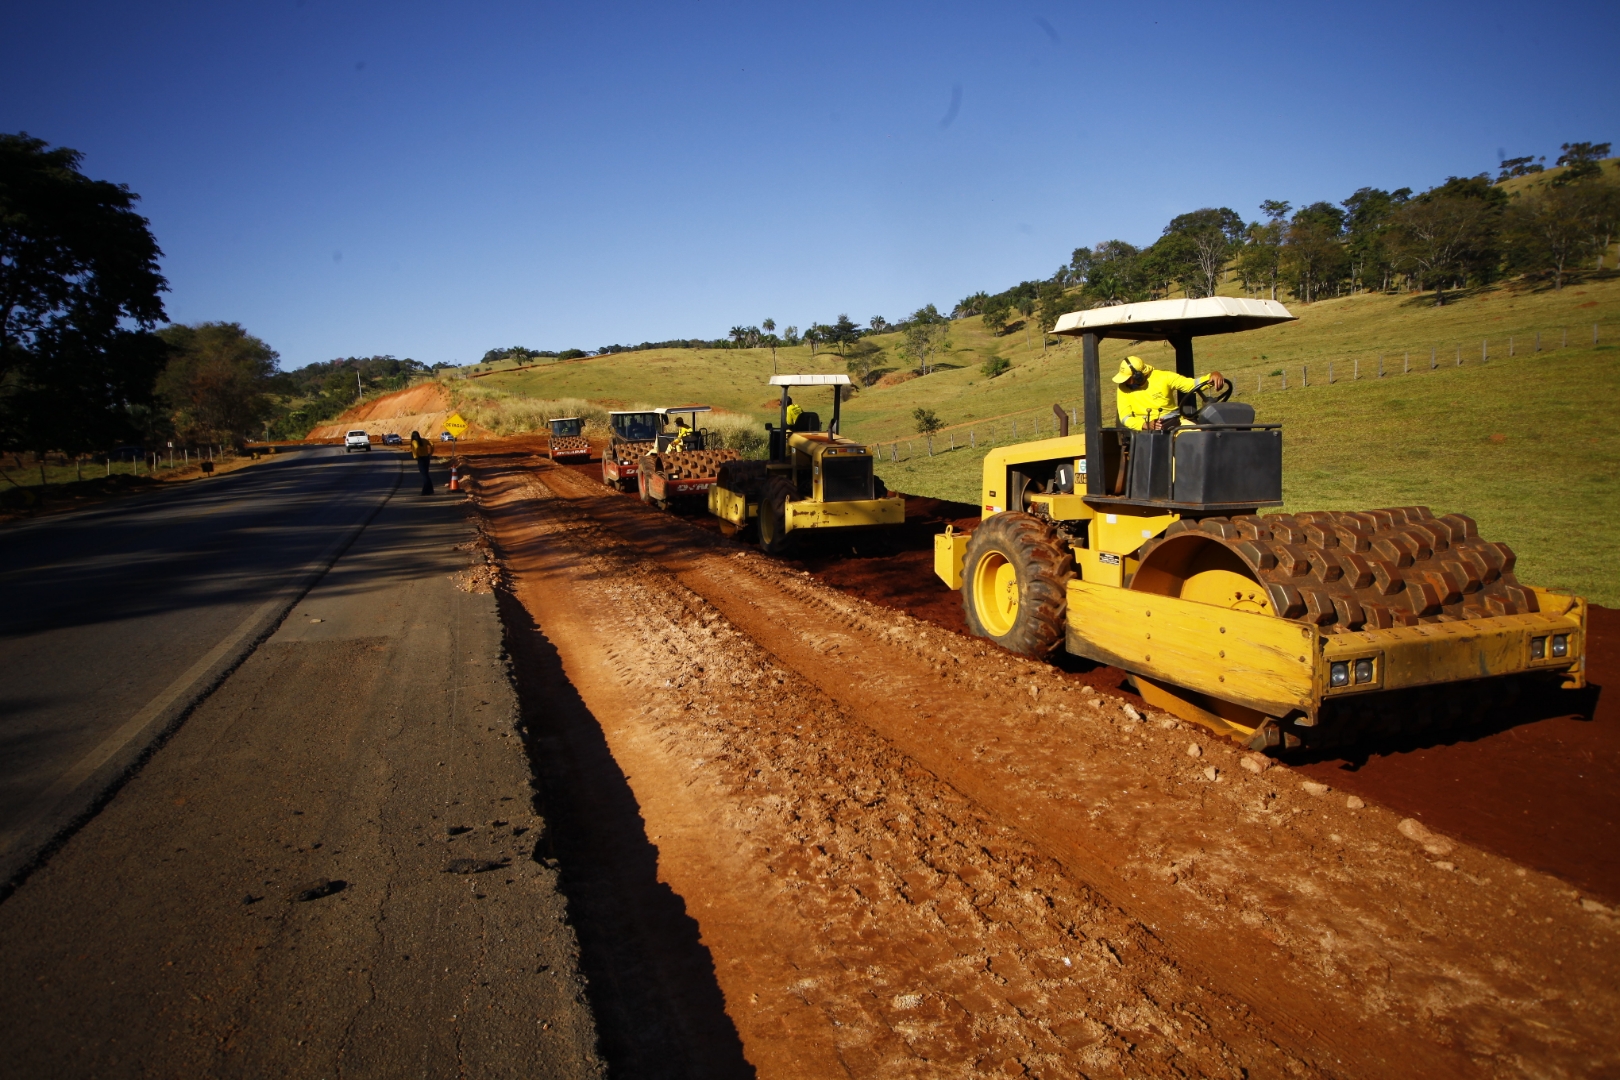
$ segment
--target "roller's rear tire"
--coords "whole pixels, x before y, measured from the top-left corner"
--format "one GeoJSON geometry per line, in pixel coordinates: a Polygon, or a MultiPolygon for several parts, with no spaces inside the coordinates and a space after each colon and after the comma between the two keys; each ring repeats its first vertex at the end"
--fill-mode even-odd
{"type": "Polygon", "coordinates": [[[1006,512],[987,518],[972,533],[964,554],[962,594],[966,621],[971,633],[991,640],[1012,653],[1036,657],[1048,656],[1065,638],[1066,586],[1074,574],[1072,553],[1055,531],[1042,520],[1024,513],[1006,512]]]}
{"type": "Polygon", "coordinates": [[[779,556],[790,550],[792,534],[786,531],[786,503],[797,499],[797,491],[789,481],[776,477],[767,483],[759,508],[757,521],[758,535],[760,548],[767,554],[779,556]]]}

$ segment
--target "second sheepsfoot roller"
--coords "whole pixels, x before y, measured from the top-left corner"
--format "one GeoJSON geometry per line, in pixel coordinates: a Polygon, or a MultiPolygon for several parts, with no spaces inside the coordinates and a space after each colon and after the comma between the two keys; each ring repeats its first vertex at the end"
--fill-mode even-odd
{"type": "Polygon", "coordinates": [[[689,405],[656,409],[660,424],[651,449],[642,456],[638,465],[638,486],[641,500],[667,510],[674,503],[705,497],[724,463],[737,461],[741,455],[734,449],[710,448],[713,439],[709,430],[696,426],[701,415],[712,411],[709,405],[689,405]]]}
{"type": "Polygon", "coordinates": [[[708,489],[709,510],[733,536],[754,527],[761,550],[776,556],[787,552],[798,538],[820,530],[864,530],[904,524],[904,497],[890,494],[875,473],[872,449],[840,435],[840,402],[850,377],[840,374],[772,375],[770,384],[781,387],[780,425],[766,425],[769,461],[732,461],[721,465],[713,486],[708,489]],[[819,414],[792,407],[790,388],[829,387],[833,390],[832,420],[823,432],[819,414]]]}
{"type": "Polygon", "coordinates": [[[1509,691],[1502,677],[1541,675],[1570,690],[1585,686],[1586,601],[1518,582],[1513,551],[1479,536],[1473,519],[1412,506],[1356,512],[1258,513],[1283,501],[1281,425],[1256,423],[1252,406],[1189,393],[1164,431],[1102,427],[1098,343],[1103,337],[1171,342],[1179,375],[1193,377],[1193,337],[1252,329],[1293,319],[1278,302],[1223,297],[1130,304],[1064,315],[1054,331],[1083,340],[1085,433],[1048,439],[992,450],[984,460],[981,524],[968,535],[949,530],[936,538],[935,572],[962,596],[969,629],[1023,655],[1044,655],[1057,648],[1126,670],[1147,702],[1260,749],[1352,738],[1369,726],[1398,727],[1509,691]]]}

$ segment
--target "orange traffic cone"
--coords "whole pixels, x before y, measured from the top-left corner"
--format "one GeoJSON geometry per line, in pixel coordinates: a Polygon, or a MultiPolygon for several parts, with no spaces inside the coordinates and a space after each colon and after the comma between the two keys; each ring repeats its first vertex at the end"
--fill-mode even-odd
{"type": "Polygon", "coordinates": [[[460,490],[457,472],[457,466],[452,464],[450,471],[448,491],[456,491],[460,490]]]}

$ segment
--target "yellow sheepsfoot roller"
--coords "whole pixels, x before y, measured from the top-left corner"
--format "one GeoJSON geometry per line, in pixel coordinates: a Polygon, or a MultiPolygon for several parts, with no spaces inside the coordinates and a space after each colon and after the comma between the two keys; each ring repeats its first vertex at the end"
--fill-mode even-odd
{"type": "Polygon", "coordinates": [[[1277,324],[1294,318],[1277,302],[1224,297],[1131,304],[1064,315],[1054,332],[1082,337],[1085,432],[995,449],[984,459],[981,524],[968,536],[949,530],[936,538],[936,574],[961,593],[969,629],[1023,655],[1044,655],[1058,648],[1125,670],[1148,702],[1260,749],[1350,738],[1369,727],[1398,727],[1465,715],[1502,691],[1506,676],[1545,677],[1573,690],[1585,685],[1586,602],[1517,582],[1513,551],[1480,536],[1472,518],[1412,505],[1359,512],[1259,513],[1282,502],[1282,427],[1256,421],[1253,406],[1233,401],[1219,376],[1195,376],[1192,338],[1277,324]],[[1176,351],[1177,378],[1153,381],[1148,366],[1132,357],[1114,380],[1138,427],[1102,427],[1098,343],[1103,337],[1169,341],[1176,351]],[[1173,388],[1163,411],[1146,417],[1132,411],[1154,386],[1173,388]]]}

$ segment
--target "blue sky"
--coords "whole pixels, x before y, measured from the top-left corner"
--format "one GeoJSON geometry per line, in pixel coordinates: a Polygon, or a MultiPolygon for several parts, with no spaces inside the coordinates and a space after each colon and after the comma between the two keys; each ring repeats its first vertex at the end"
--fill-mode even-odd
{"type": "Polygon", "coordinates": [[[1615,83],[1620,4],[1243,5],[1025,3],[747,4],[694,0],[665,4],[342,3],[338,1],[8,5],[0,38],[0,126],[83,151],[86,172],[136,190],[165,254],[170,319],[238,321],[281,352],[283,366],[374,352],[461,363],[504,344],[556,349],[726,333],[731,325],[890,317],[1051,273],[1076,246],[1116,237],[1147,244],[1172,215],[1211,204],[1256,217],[1261,199],[1340,200],[1362,185],[1418,187],[1495,168],[1498,153],[1550,155],[1566,140],[1620,141],[1615,83]]]}

